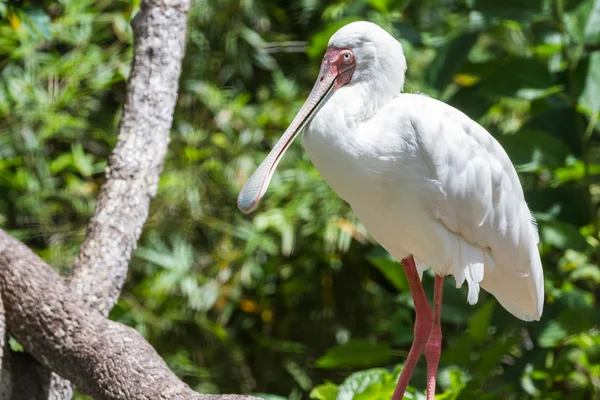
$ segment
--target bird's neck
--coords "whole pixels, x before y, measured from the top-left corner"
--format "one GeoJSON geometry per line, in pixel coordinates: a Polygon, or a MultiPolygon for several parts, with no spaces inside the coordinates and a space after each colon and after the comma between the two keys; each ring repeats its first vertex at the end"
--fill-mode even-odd
{"type": "Polygon", "coordinates": [[[399,93],[390,93],[388,88],[383,87],[383,83],[375,82],[357,82],[341,87],[337,91],[318,113],[310,126],[310,130],[314,130],[323,132],[342,133],[339,131],[351,131],[363,123],[371,119],[375,114],[395,97],[399,93]]]}

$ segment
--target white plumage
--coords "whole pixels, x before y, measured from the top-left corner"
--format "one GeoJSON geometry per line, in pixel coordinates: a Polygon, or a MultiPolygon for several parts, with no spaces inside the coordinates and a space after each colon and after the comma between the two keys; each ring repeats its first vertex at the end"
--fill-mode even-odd
{"type": "Polygon", "coordinates": [[[458,288],[466,279],[469,289],[468,300],[472,305],[478,300],[479,285],[494,295],[509,312],[524,320],[539,320],[543,307],[543,273],[537,245],[539,240],[535,223],[527,206],[517,174],[508,156],[498,142],[481,126],[453,107],[423,95],[401,94],[406,66],[401,44],[375,24],[360,22],[345,26],[330,39],[330,46],[353,49],[357,62],[352,81],[337,90],[305,129],[304,143],[309,156],[325,180],[348,203],[373,237],[398,260],[413,254],[420,272],[431,266],[440,275],[454,274],[458,288]]]}

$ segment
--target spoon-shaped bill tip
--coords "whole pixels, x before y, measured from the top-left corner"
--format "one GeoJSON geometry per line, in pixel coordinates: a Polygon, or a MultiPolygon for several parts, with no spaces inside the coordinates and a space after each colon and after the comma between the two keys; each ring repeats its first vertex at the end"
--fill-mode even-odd
{"type": "Polygon", "coordinates": [[[269,164],[268,161],[271,157],[271,154],[270,154],[249,179],[241,191],[238,196],[237,203],[238,207],[242,212],[247,214],[251,212],[256,208],[266,189],[271,178],[269,172],[263,170],[268,169],[269,164]]]}

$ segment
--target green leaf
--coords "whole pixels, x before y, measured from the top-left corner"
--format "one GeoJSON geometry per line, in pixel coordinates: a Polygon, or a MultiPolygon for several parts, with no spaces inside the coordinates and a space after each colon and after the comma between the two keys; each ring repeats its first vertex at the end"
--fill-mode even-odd
{"type": "Polygon", "coordinates": [[[594,307],[594,298],[593,294],[587,291],[582,290],[570,284],[565,284],[561,289],[560,297],[556,301],[562,308],[571,310],[576,309],[589,309],[594,307]]]}
{"type": "MultiPolygon", "coordinates": [[[[392,23],[394,29],[397,33],[396,37],[401,41],[405,41],[415,46],[423,46],[423,41],[421,35],[421,33],[417,27],[410,23],[406,21],[397,21],[392,23]]],[[[398,4],[394,6],[397,11],[399,7],[400,8],[404,8],[410,4],[410,0],[405,0],[407,1],[402,1],[398,4]]],[[[407,48],[405,46],[405,52],[407,52],[407,48]]]]}
{"type": "Polygon", "coordinates": [[[196,279],[192,277],[187,277],[182,280],[181,285],[181,289],[188,299],[188,304],[191,309],[202,312],[210,310],[217,300],[220,294],[220,287],[216,281],[212,280],[202,286],[198,286],[196,279]]]}
{"type": "Polygon", "coordinates": [[[533,369],[533,365],[529,364],[526,368],[526,373],[522,376],[521,381],[521,386],[524,391],[531,396],[535,398],[539,397],[540,391],[535,385],[532,375],[533,369]]]}
{"type": "Polygon", "coordinates": [[[585,81],[585,85],[582,93],[578,100],[579,106],[586,112],[593,115],[600,112],[600,51],[596,51],[590,55],[588,63],[587,75],[585,81]]]}
{"type": "Polygon", "coordinates": [[[389,0],[367,0],[368,3],[374,8],[380,12],[384,13],[388,11],[390,4],[393,1],[389,0]]]}
{"type": "Polygon", "coordinates": [[[485,348],[485,351],[480,351],[480,359],[475,368],[473,368],[472,363],[466,362],[470,369],[476,370],[480,373],[487,375],[493,373],[493,372],[501,362],[502,358],[518,345],[522,340],[517,336],[513,336],[494,342],[492,342],[490,347],[485,348]]]}
{"type": "Polygon", "coordinates": [[[337,398],[339,389],[338,386],[331,382],[327,382],[324,384],[319,385],[312,389],[310,393],[310,398],[317,400],[336,400],[337,398]]]}
{"type": "Polygon", "coordinates": [[[451,399],[455,399],[459,398],[459,394],[464,388],[468,379],[466,372],[459,368],[455,367],[450,367],[441,369],[438,375],[438,381],[442,387],[446,387],[450,390],[445,394],[447,394],[446,398],[451,399]]]}
{"type": "Polygon", "coordinates": [[[572,12],[565,14],[564,21],[566,29],[570,36],[580,42],[590,45],[600,44],[600,0],[588,0],[580,3],[572,12]]]}
{"type": "Polygon", "coordinates": [[[386,344],[371,343],[365,340],[357,339],[342,345],[337,346],[327,351],[327,353],[317,360],[315,365],[320,368],[324,368],[328,369],[333,368],[366,367],[377,365],[381,365],[387,362],[390,356],[390,347],[386,344]]]}
{"type": "Polygon", "coordinates": [[[572,107],[556,107],[546,108],[532,114],[521,130],[531,130],[544,131],[549,135],[563,142],[568,145],[566,151],[575,152],[579,150],[581,145],[579,134],[574,131],[572,127],[577,126],[577,113],[572,107]]]}
{"type": "Polygon", "coordinates": [[[57,174],[66,168],[72,165],[73,161],[73,155],[68,153],[64,153],[49,162],[49,169],[52,174],[57,174]]]}
{"type": "Polygon", "coordinates": [[[496,60],[479,65],[477,64],[470,64],[468,69],[470,73],[476,73],[480,68],[482,72],[482,82],[479,89],[487,95],[500,96],[515,96],[526,98],[544,97],[545,94],[555,93],[558,89],[553,87],[554,82],[546,64],[536,59],[519,57],[503,60],[496,60]]]}
{"type": "Polygon", "coordinates": [[[596,175],[600,175],[600,164],[586,164],[581,160],[574,157],[568,157],[566,161],[566,166],[565,166],[554,171],[554,174],[557,180],[558,180],[562,183],[570,181],[578,181],[584,178],[587,173],[591,176],[596,175]]]}
{"type": "Polygon", "coordinates": [[[532,172],[541,170],[543,168],[554,168],[565,165],[565,160],[568,155],[568,151],[564,143],[558,139],[541,130],[535,130],[525,129],[513,135],[509,135],[501,136],[497,138],[500,143],[509,155],[512,161],[517,167],[518,171],[528,171],[532,172]]]}
{"type": "Polygon", "coordinates": [[[491,299],[478,309],[469,320],[468,327],[469,325],[469,333],[472,339],[478,342],[481,342],[487,338],[488,334],[488,330],[495,306],[496,302],[494,299],[491,299]]]}
{"type": "Polygon", "coordinates": [[[386,379],[385,381],[376,383],[368,386],[364,391],[354,396],[352,400],[387,400],[391,398],[394,392],[396,384],[394,381],[386,379]]]}
{"type": "Polygon", "coordinates": [[[590,44],[595,45],[600,43],[600,0],[595,0],[593,7],[589,14],[587,22],[585,26],[585,40],[586,44],[590,44]]]}
{"type": "Polygon", "coordinates": [[[586,264],[581,266],[576,269],[570,274],[570,278],[574,281],[581,280],[589,280],[595,282],[597,285],[600,284],[600,268],[598,265],[589,263],[591,264],[586,264]]]}
{"type": "Polygon", "coordinates": [[[340,385],[337,400],[353,400],[355,396],[365,391],[370,386],[381,382],[385,382],[390,374],[384,368],[375,368],[354,373],[351,375],[340,385]]]}
{"type": "Polygon", "coordinates": [[[562,327],[557,321],[551,320],[546,326],[538,337],[538,343],[541,347],[548,348],[554,347],[562,340],[568,336],[567,330],[562,327]]]}
{"type": "Polygon", "coordinates": [[[571,249],[582,252],[587,250],[589,246],[584,238],[580,233],[575,226],[561,221],[547,218],[543,220],[538,219],[541,243],[549,244],[560,249],[571,249]]]}
{"type": "Polygon", "coordinates": [[[46,39],[51,39],[50,26],[50,17],[43,9],[39,8],[28,8],[24,10],[25,14],[28,18],[32,25],[35,30],[46,39]]]}
{"type": "Polygon", "coordinates": [[[73,162],[74,166],[77,170],[82,176],[87,177],[91,176],[94,171],[93,161],[91,156],[87,155],[84,151],[82,144],[73,144],[72,150],[73,162]]]}
{"type": "Polygon", "coordinates": [[[24,352],[24,348],[23,347],[13,336],[9,336],[9,347],[11,351],[16,352],[24,352]]]}
{"type": "Polygon", "coordinates": [[[349,17],[342,20],[327,24],[325,29],[316,34],[311,37],[307,50],[307,54],[309,58],[314,59],[322,57],[327,47],[329,41],[332,35],[339,29],[346,24],[360,20],[361,19],[357,16],[353,17],[349,17]]]}
{"type": "Polygon", "coordinates": [[[409,292],[410,290],[403,268],[390,254],[378,248],[376,251],[371,252],[367,258],[369,262],[373,265],[401,292],[409,292]]]}
{"type": "Polygon", "coordinates": [[[594,307],[582,307],[562,311],[557,317],[556,320],[569,334],[577,334],[588,331],[600,325],[600,310],[594,307]]]}
{"type": "Polygon", "coordinates": [[[282,396],[272,394],[260,393],[253,393],[252,395],[264,400],[287,400],[287,398],[282,396]]]}
{"type": "Polygon", "coordinates": [[[439,48],[435,58],[430,65],[427,71],[427,80],[431,86],[439,90],[444,89],[451,81],[454,75],[458,72],[465,61],[471,49],[479,37],[479,33],[466,33],[458,36],[449,41],[443,46],[439,48]]]}
{"type": "Polygon", "coordinates": [[[505,0],[501,2],[494,0],[475,0],[475,9],[483,14],[488,18],[496,18],[522,21],[527,20],[542,12],[542,8],[543,0],[505,0]]]}

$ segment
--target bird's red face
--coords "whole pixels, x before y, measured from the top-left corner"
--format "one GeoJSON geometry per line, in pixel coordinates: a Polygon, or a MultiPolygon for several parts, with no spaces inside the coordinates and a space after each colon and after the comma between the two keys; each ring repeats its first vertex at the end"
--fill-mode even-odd
{"type": "Polygon", "coordinates": [[[343,49],[332,46],[327,48],[327,50],[322,61],[321,68],[317,84],[325,81],[326,77],[333,77],[334,81],[334,91],[335,91],[350,81],[354,72],[356,65],[354,54],[351,49],[343,49]]]}
{"type": "Polygon", "coordinates": [[[308,98],[288,128],[265,159],[250,178],[238,196],[238,207],[244,212],[249,212],[254,209],[264,194],[277,165],[285,152],[295,138],[312,119],[337,90],[351,81],[356,65],[355,57],[353,51],[349,49],[330,46],[327,50],[322,61],[319,76],[308,98]]]}

